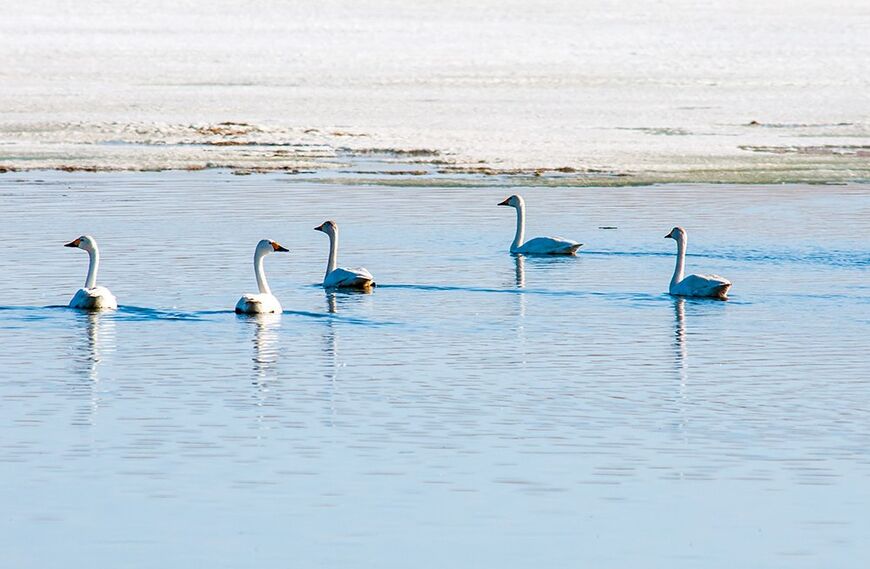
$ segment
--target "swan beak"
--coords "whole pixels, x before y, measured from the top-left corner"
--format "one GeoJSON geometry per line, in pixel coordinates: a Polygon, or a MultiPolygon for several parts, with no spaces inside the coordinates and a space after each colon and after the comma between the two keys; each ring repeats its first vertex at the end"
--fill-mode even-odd
{"type": "Polygon", "coordinates": [[[664,236],[664,238],[671,238],[673,237],[672,233],[668,233],[670,234],[664,236]]]}
{"type": "Polygon", "coordinates": [[[81,239],[75,239],[75,240],[69,243],[64,244],[64,247],[78,248],[80,244],[81,239]]]}
{"type": "Polygon", "coordinates": [[[286,248],[277,243],[273,242],[272,245],[274,251],[279,252],[289,252],[289,249],[286,248]]]}
{"type": "Polygon", "coordinates": [[[511,205],[509,203],[510,198],[508,198],[503,201],[497,204],[497,205],[502,206],[507,206],[511,205]]]}
{"type": "Polygon", "coordinates": [[[314,230],[321,231],[323,231],[324,224],[322,224],[319,226],[314,228],[314,230]]]}

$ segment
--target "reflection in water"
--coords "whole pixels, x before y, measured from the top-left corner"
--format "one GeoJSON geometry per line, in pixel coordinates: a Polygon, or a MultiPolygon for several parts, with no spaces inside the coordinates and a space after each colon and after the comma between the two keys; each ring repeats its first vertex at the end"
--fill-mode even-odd
{"type": "Polygon", "coordinates": [[[111,315],[98,312],[77,312],[76,317],[77,325],[84,325],[85,335],[78,335],[84,340],[73,343],[73,359],[75,363],[76,373],[86,380],[85,386],[79,385],[77,389],[87,389],[89,395],[87,404],[78,414],[82,423],[93,424],[100,402],[98,387],[100,380],[99,368],[107,354],[115,351],[115,323],[111,315]]]}
{"type": "MultiPolygon", "coordinates": [[[[525,324],[527,297],[525,292],[520,292],[516,295],[517,303],[517,321],[516,325],[517,339],[516,353],[521,355],[521,362],[524,366],[526,362],[526,341],[525,324]]],[[[515,263],[515,276],[517,288],[523,289],[526,283],[525,274],[525,255],[514,255],[515,263]]]]}
{"type": "Polygon", "coordinates": [[[683,298],[678,298],[674,300],[675,322],[675,360],[680,380],[681,392],[681,397],[686,384],[688,368],[685,317],[685,308],[686,300],[683,298]]]}
{"type": "Polygon", "coordinates": [[[81,312],[76,314],[77,321],[85,326],[84,349],[75,349],[74,358],[82,367],[83,375],[90,381],[95,383],[99,381],[99,366],[105,355],[114,350],[114,338],[115,324],[110,315],[98,312],[81,312]]]}
{"type": "MultiPolygon", "coordinates": [[[[678,395],[676,401],[677,410],[679,414],[678,428],[683,433],[685,441],[688,425],[688,420],[686,411],[687,401],[688,355],[685,319],[685,313],[686,299],[677,297],[674,301],[675,324],[674,331],[675,365],[679,380],[678,395]]],[[[681,478],[683,473],[679,472],[681,478]]]]}
{"type": "Polygon", "coordinates": [[[278,360],[278,336],[277,331],[280,326],[281,314],[259,314],[251,317],[256,327],[253,340],[254,345],[253,368],[255,374],[254,383],[264,389],[265,381],[276,377],[276,368],[278,360]]]}
{"type": "MultiPolygon", "coordinates": [[[[337,341],[335,333],[334,322],[334,318],[327,318],[324,337],[324,352],[331,361],[332,374],[334,380],[334,370],[337,364],[336,360],[337,356],[337,341]]],[[[338,305],[337,300],[337,294],[334,292],[326,292],[327,313],[334,315],[338,313],[337,309],[338,305]]]]}
{"type": "Polygon", "coordinates": [[[338,331],[340,327],[340,312],[345,309],[358,312],[361,305],[365,303],[371,304],[373,298],[370,291],[348,291],[344,292],[326,291],[325,296],[327,312],[332,316],[325,319],[323,342],[323,349],[329,382],[325,388],[329,391],[324,394],[324,398],[329,404],[329,416],[328,425],[333,427],[336,414],[336,400],[338,392],[338,384],[337,380],[339,369],[347,366],[339,357],[339,343],[340,339],[338,331]]]}
{"type": "Polygon", "coordinates": [[[514,255],[515,263],[515,270],[516,286],[519,288],[525,288],[525,256],[517,254],[518,255],[514,255]]]}
{"type": "MultiPolygon", "coordinates": [[[[335,398],[337,375],[337,370],[339,366],[338,359],[337,339],[335,327],[335,323],[333,318],[327,318],[324,333],[324,351],[327,361],[327,372],[329,381],[327,386],[328,392],[326,399],[329,405],[329,416],[328,425],[333,427],[336,414],[335,398]]],[[[333,315],[337,314],[337,293],[327,291],[326,295],[327,309],[328,313],[333,315]]]]}
{"type": "MultiPolygon", "coordinates": [[[[279,346],[277,330],[280,326],[281,314],[258,314],[251,316],[242,316],[253,322],[256,327],[253,338],[254,350],[252,359],[254,372],[252,384],[257,387],[255,404],[259,407],[263,407],[269,404],[270,392],[270,383],[277,378],[277,370],[279,346]]],[[[266,417],[260,414],[257,421],[264,427],[266,421],[266,417]]]]}

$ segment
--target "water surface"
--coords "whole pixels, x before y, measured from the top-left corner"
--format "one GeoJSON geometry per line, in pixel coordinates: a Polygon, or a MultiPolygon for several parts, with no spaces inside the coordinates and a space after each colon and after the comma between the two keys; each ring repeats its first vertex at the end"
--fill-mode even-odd
{"type": "Polygon", "coordinates": [[[9,567],[285,567],[601,566],[614,567],[862,567],[868,555],[870,365],[869,188],[865,186],[678,186],[599,189],[373,187],[314,184],[281,174],[240,177],[211,170],[197,173],[125,174],[8,173],[0,177],[0,216],[6,237],[0,267],[4,297],[0,312],[0,502],[0,557],[9,567]],[[720,273],[735,282],[729,302],[674,299],[664,294],[673,268],[675,243],[662,237],[677,223],[689,230],[689,269],[720,273]],[[515,258],[506,253],[514,229],[514,212],[495,205],[515,190],[526,195],[531,235],[560,234],[586,243],[577,259],[515,258]],[[103,258],[99,281],[115,293],[122,307],[115,313],[87,315],[63,307],[85,278],[86,254],[60,246],[85,231],[98,237],[103,258]],[[342,264],[366,266],[381,285],[371,295],[326,293],[316,286],[326,263],[327,239],[312,229],[329,217],[340,222],[342,264]],[[268,257],[265,269],[286,313],[268,318],[239,317],[230,312],[240,294],[256,290],[250,262],[257,239],[276,238],[292,252],[268,257]]]}

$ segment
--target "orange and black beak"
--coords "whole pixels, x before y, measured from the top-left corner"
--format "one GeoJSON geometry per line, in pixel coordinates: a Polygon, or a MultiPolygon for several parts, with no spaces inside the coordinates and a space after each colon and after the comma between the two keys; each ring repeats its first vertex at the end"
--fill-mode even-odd
{"type": "Polygon", "coordinates": [[[64,244],[64,247],[78,248],[80,244],[81,240],[80,237],[79,239],[75,239],[74,241],[64,244]]]}
{"type": "Polygon", "coordinates": [[[272,242],[272,246],[274,251],[279,252],[289,252],[289,249],[286,248],[282,246],[276,242],[272,242]]]}
{"type": "Polygon", "coordinates": [[[497,204],[497,205],[502,206],[507,206],[511,205],[509,203],[510,198],[508,198],[503,201],[497,204]]]}

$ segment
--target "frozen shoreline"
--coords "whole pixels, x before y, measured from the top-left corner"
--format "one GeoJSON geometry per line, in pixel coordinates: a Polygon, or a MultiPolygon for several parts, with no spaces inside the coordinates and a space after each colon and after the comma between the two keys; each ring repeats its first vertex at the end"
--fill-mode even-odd
{"type": "MultiPolygon", "coordinates": [[[[473,185],[507,179],[514,185],[618,186],[660,183],[732,183],[736,184],[865,182],[870,179],[870,146],[843,144],[791,147],[771,145],[743,145],[740,149],[746,156],[676,156],[643,165],[622,163],[618,168],[577,164],[535,164],[474,161],[436,148],[392,147],[377,144],[370,135],[333,130],[286,128],[231,121],[217,123],[183,124],[125,124],[121,123],[44,125],[23,128],[19,125],[0,125],[0,136],[6,137],[0,148],[0,173],[37,170],[92,171],[143,171],[229,169],[239,174],[282,171],[292,174],[311,174],[332,179],[342,178],[345,183],[400,183],[473,185]]],[[[745,125],[744,129],[812,129],[807,126],[745,125]]],[[[834,125],[844,129],[853,125],[834,125]]]]}
{"type": "Polygon", "coordinates": [[[316,8],[265,1],[254,9],[227,2],[154,2],[148,8],[129,2],[77,7],[11,0],[0,28],[0,169],[143,170],[225,168],[241,170],[352,170],[373,155],[390,164],[380,174],[399,169],[462,179],[466,174],[541,178],[540,174],[574,174],[571,182],[581,185],[693,182],[759,183],[864,181],[870,178],[870,123],[866,93],[870,92],[870,49],[861,32],[870,24],[870,9],[859,5],[830,6],[822,2],[742,2],[698,7],[671,0],[652,7],[644,2],[622,4],[553,2],[541,7],[488,1],[467,5],[424,2],[402,7],[383,1],[358,6],[348,2],[321,3],[316,8]]]}

